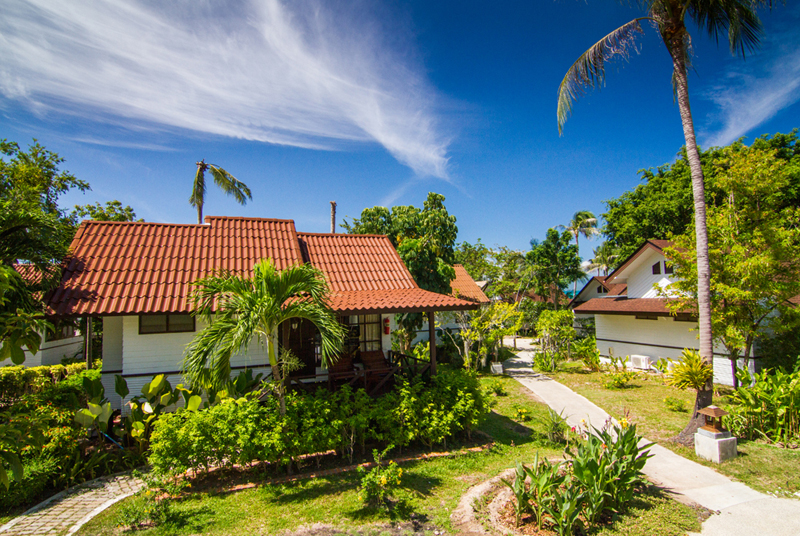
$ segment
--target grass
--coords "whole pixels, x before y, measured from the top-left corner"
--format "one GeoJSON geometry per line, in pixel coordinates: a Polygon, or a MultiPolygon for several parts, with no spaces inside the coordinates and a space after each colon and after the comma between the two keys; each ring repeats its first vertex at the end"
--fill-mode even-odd
{"type": "MultiPolygon", "coordinates": [[[[282,484],[264,486],[233,492],[212,488],[189,493],[186,498],[172,502],[166,522],[156,527],[140,530],[139,534],[147,535],[232,534],[266,534],[295,529],[305,524],[320,523],[343,527],[363,526],[373,523],[413,521],[451,531],[450,515],[465,491],[471,486],[490,478],[519,461],[530,462],[538,451],[540,456],[561,457],[564,446],[549,444],[539,420],[547,414],[547,407],[535,401],[529,392],[512,378],[493,376],[482,379],[485,386],[495,380],[502,382],[507,394],[493,398],[497,405],[479,429],[495,438],[493,449],[450,457],[404,463],[403,489],[394,494],[394,506],[390,511],[363,508],[358,498],[358,479],[355,472],[282,484]],[[512,419],[520,408],[525,408],[531,419],[523,424],[512,419]]],[[[683,527],[687,519],[694,519],[692,530],[700,529],[696,514],[686,506],[656,496],[643,498],[639,507],[659,518],[651,526],[683,527]]],[[[107,509],[81,529],[79,535],[110,535],[119,533],[115,525],[121,508],[134,499],[129,499],[107,509]]],[[[603,534],[649,535],[648,531],[630,532],[634,528],[628,527],[603,534]]],[[[690,529],[677,529],[676,535],[690,529]]]]}
{"type": "MultiPolygon", "coordinates": [[[[664,384],[660,375],[641,373],[624,389],[608,389],[603,386],[603,373],[585,371],[580,363],[564,363],[557,372],[548,375],[584,396],[618,419],[626,415],[637,424],[637,430],[650,440],[658,443],[689,459],[710,467],[761,492],[785,495],[800,491],[800,450],[781,449],[759,442],[738,440],[739,457],[719,465],[699,458],[695,455],[694,450],[670,441],[686,426],[690,413],[671,411],[664,399],[671,398],[684,402],[684,406],[689,410],[693,407],[695,395],[693,391],[684,391],[664,384]]],[[[714,404],[725,407],[724,398],[715,397],[714,404]]]]}

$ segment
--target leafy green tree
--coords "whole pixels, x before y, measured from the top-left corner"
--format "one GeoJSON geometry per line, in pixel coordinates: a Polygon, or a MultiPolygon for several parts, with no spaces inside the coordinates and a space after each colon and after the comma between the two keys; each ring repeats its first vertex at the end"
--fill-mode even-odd
{"type": "Polygon", "coordinates": [[[86,219],[95,221],[130,222],[136,221],[143,222],[143,218],[137,220],[135,211],[129,206],[123,207],[121,202],[117,200],[112,201],[106,202],[104,206],[99,203],[83,205],[84,206],[76,205],[70,216],[76,223],[82,219],[86,219]]]}
{"type": "Polygon", "coordinates": [[[41,334],[52,327],[44,318],[41,302],[35,299],[28,284],[14,268],[0,264],[0,364],[8,358],[16,365],[23,364],[25,357],[24,352],[25,348],[32,353],[37,353],[42,340],[41,334]]]}
{"type": "MultiPolygon", "coordinates": [[[[713,363],[713,348],[711,315],[710,275],[706,215],[705,184],[699,150],[696,141],[689,99],[688,82],[688,69],[691,64],[691,37],[686,26],[686,17],[716,40],[726,32],[731,52],[744,54],[758,45],[762,25],[755,11],[756,6],[767,4],[766,0],[731,0],[715,2],[696,0],[645,0],[640,3],[647,16],[634,19],[607,35],[584,53],[568,70],[559,88],[557,117],[560,132],[571,111],[573,102],[584,90],[604,83],[606,62],[617,56],[625,57],[634,45],[636,34],[642,34],[641,21],[647,20],[655,26],[672,60],[673,67],[672,84],[682,121],[688,162],[691,170],[697,255],[698,304],[700,340],[700,354],[708,363],[713,363]]],[[[713,392],[710,381],[706,389],[698,392],[698,401],[701,408],[711,404],[713,392]]],[[[694,431],[701,422],[695,413],[685,432],[694,431]]]]}
{"type": "Polygon", "coordinates": [[[280,324],[291,319],[302,319],[312,322],[320,332],[323,364],[327,366],[336,360],[344,339],[344,331],[335,314],[327,305],[329,290],[322,273],[310,265],[296,265],[279,272],[269,258],[258,262],[253,268],[252,278],[225,271],[193,282],[195,289],[193,293],[194,313],[209,324],[197,334],[190,345],[184,361],[184,369],[192,386],[218,390],[229,383],[231,370],[230,360],[233,353],[246,353],[253,342],[266,346],[274,382],[278,385],[282,415],[285,410],[277,344],[277,329],[280,324]]]}
{"type": "MultiPolygon", "coordinates": [[[[450,215],[444,205],[445,197],[430,191],[422,209],[412,206],[395,206],[390,209],[378,206],[362,210],[360,218],[353,219],[352,223],[345,220],[342,226],[349,234],[377,234],[386,235],[392,243],[414,279],[420,288],[442,294],[449,294],[451,290],[450,282],[455,278],[455,272],[452,266],[456,261],[455,244],[458,232],[455,216],[450,215]]],[[[409,336],[423,325],[422,314],[404,314],[397,316],[398,324],[406,334],[404,348],[408,350],[409,336]]]]}
{"type": "Polygon", "coordinates": [[[533,274],[532,278],[534,291],[541,296],[552,296],[556,311],[559,307],[559,300],[561,291],[571,283],[586,276],[581,269],[581,261],[577,251],[577,246],[570,244],[572,236],[568,231],[561,233],[552,228],[547,231],[546,239],[532,248],[526,255],[526,259],[530,266],[533,274]]]}
{"type": "MultiPolygon", "coordinates": [[[[589,240],[600,233],[597,227],[597,219],[591,211],[577,211],[570,222],[567,226],[560,225],[556,227],[569,233],[575,238],[575,244],[579,255],[579,237],[583,236],[589,240]]],[[[577,294],[577,278],[574,283],[573,296],[577,294]]]]}
{"type": "Polygon", "coordinates": [[[206,171],[210,172],[216,185],[225,193],[232,196],[239,204],[244,205],[248,199],[252,200],[251,192],[247,185],[236,179],[232,174],[220,167],[213,164],[206,163],[204,159],[196,163],[197,167],[197,171],[193,184],[192,192],[189,201],[191,206],[196,207],[198,215],[197,224],[203,224],[203,208],[206,190],[205,177],[206,171]]]}
{"type": "Polygon", "coordinates": [[[574,327],[574,315],[571,310],[551,311],[541,312],[536,325],[537,334],[540,338],[544,359],[551,371],[555,370],[557,361],[565,357],[570,348],[570,343],[576,338],[576,331],[574,327]]]}
{"type": "Polygon", "coordinates": [[[480,237],[474,245],[466,242],[459,243],[454,252],[455,263],[462,264],[474,281],[491,281],[497,278],[498,269],[492,260],[492,250],[482,243],[480,237]]]}
{"type": "Polygon", "coordinates": [[[466,368],[477,368],[479,359],[484,364],[491,355],[496,355],[497,346],[502,341],[503,337],[512,335],[518,332],[522,325],[523,315],[518,309],[516,303],[495,302],[482,307],[471,315],[468,329],[462,329],[461,335],[465,342],[465,347],[476,342],[478,346],[478,355],[473,357],[466,355],[464,360],[466,368]]]}
{"type": "Polygon", "coordinates": [[[603,271],[603,275],[607,276],[609,271],[613,270],[620,257],[611,242],[606,241],[593,250],[593,257],[589,266],[590,270],[594,270],[603,271]]]}
{"type": "Polygon", "coordinates": [[[498,296],[503,300],[516,302],[520,300],[531,287],[533,283],[533,274],[525,256],[521,251],[511,249],[505,246],[490,251],[496,268],[494,279],[490,281],[489,288],[493,296],[498,296]]]}
{"type": "MultiPolygon", "coordinates": [[[[711,267],[712,322],[715,339],[724,345],[730,357],[733,377],[737,387],[736,363],[739,358],[749,360],[755,342],[769,323],[775,324],[771,332],[780,327],[784,315],[794,310],[795,305],[789,300],[800,294],[800,229],[796,226],[800,218],[800,207],[780,207],[782,194],[790,184],[791,165],[776,156],[777,152],[733,146],[724,150],[725,157],[717,162],[718,169],[714,177],[717,186],[725,195],[725,201],[708,211],[709,252],[711,267]]],[[[690,231],[676,239],[674,248],[667,249],[667,256],[674,261],[676,281],[672,286],[680,291],[671,306],[676,311],[687,308],[696,309],[697,297],[694,234],[690,231]]]]}
{"type": "MultiPolygon", "coordinates": [[[[605,222],[603,233],[618,249],[619,259],[624,259],[631,255],[648,239],[665,239],[684,234],[693,221],[691,174],[685,150],[681,150],[675,163],[640,171],[642,183],[617,198],[606,201],[607,211],[602,215],[605,222]]],[[[764,135],[755,139],[750,147],[754,149],[775,151],[775,157],[788,163],[794,163],[787,170],[789,182],[778,197],[776,207],[800,206],[800,146],[797,142],[797,128],[788,134],[764,135]]],[[[724,148],[715,148],[700,152],[705,181],[706,199],[708,206],[716,206],[725,201],[725,194],[718,189],[714,177],[724,156],[724,148]]],[[[732,147],[746,148],[740,139],[732,147]]]]}

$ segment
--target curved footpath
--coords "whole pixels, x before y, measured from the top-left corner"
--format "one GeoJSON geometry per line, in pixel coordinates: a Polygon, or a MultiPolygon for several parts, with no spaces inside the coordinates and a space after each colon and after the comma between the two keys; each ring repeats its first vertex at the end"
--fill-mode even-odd
{"type": "MultiPolygon", "coordinates": [[[[701,535],[706,536],[752,536],[800,536],[800,501],[791,499],[781,499],[760,493],[739,482],[735,482],[710,468],[684,458],[657,444],[649,449],[654,456],[648,460],[643,472],[652,482],[676,495],[678,500],[698,504],[716,513],[703,523],[701,535]]],[[[565,417],[569,426],[579,426],[582,420],[593,426],[600,426],[611,417],[592,402],[563,385],[543,375],[532,373],[533,352],[528,339],[517,339],[518,357],[507,360],[504,364],[505,371],[527,388],[540,400],[565,417]]]]}
{"type": "Polygon", "coordinates": [[[133,477],[128,472],[94,480],[59,493],[39,504],[0,527],[0,532],[3,536],[34,535],[70,535],[75,533],[87,522],[100,512],[117,502],[135,493],[144,487],[144,481],[133,477]]]}

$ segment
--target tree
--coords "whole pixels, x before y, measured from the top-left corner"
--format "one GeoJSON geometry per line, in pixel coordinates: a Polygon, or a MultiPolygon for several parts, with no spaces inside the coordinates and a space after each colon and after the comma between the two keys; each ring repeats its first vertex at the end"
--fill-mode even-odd
{"type": "Polygon", "coordinates": [[[28,285],[17,271],[8,266],[0,265],[0,364],[8,358],[16,365],[22,364],[25,358],[24,348],[35,354],[38,350],[42,340],[41,334],[52,327],[44,318],[41,302],[35,299],[28,285]]]}
{"type": "MultiPolygon", "coordinates": [[[[341,226],[350,234],[380,234],[388,237],[419,287],[423,289],[442,294],[449,294],[451,290],[450,282],[455,278],[455,272],[452,266],[455,262],[455,243],[458,232],[455,216],[450,215],[444,205],[445,197],[430,191],[422,209],[411,206],[395,206],[390,209],[378,206],[362,210],[360,218],[353,219],[352,223],[345,220],[341,226]]],[[[403,345],[407,353],[416,330],[422,327],[423,320],[422,315],[417,313],[397,315],[398,324],[405,335],[403,345]]]]}
{"type": "MultiPolygon", "coordinates": [[[[711,314],[710,280],[704,175],[695,136],[688,91],[688,68],[691,64],[691,38],[686,26],[686,18],[691,19],[712,38],[717,39],[721,33],[726,32],[731,52],[744,54],[757,46],[762,27],[754,7],[768,3],[764,0],[731,0],[723,2],[705,2],[698,0],[646,0],[640,3],[647,12],[647,16],[634,19],[607,35],[588,50],[570,67],[560,85],[559,90],[557,118],[560,133],[571,111],[573,102],[584,90],[604,83],[605,63],[616,56],[626,57],[634,43],[635,34],[643,34],[640,22],[647,19],[656,27],[672,60],[673,68],[672,83],[679,109],[685,138],[687,157],[691,171],[696,241],[696,254],[698,285],[697,293],[700,337],[700,354],[705,361],[713,364],[713,344],[711,314]]],[[[711,403],[713,391],[710,380],[705,389],[698,391],[696,407],[706,407],[711,403]]],[[[686,436],[698,428],[701,420],[695,411],[686,429],[686,436]]]]}
{"type": "Polygon", "coordinates": [[[526,259],[530,266],[533,274],[532,278],[534,291],[541,296],[551,296],[556,310],[558,310],[560,293],[571,283],[586,276],[581,269],[581,261],[578,255],[576,245],[570,245],[572,235],[567,231],[561,234],[553,228],[547,230],[546,239],[532,248],[526,255],[526,259]]]}
{"type": "MultiPolygon", "coordinates": [[[[572,219],[567,226],[559,225],[557,228],[567,231],[574,237],[577,250],[579,255],[579,236],[583,236],[589,240],[600,233],[597,227],[597,220],[593,213],[589,211],[579,211],[574,214],[572,219]]],[[[577,278],[574,283],[573,296],[577,295],[577,278]]]]}
{"type": "Polygon", "coordinates": [[[203,208],[206,190],[205,179],[206,170],[210,172],[216,185],[225,193],[234,197],[237,202],[242,205],[246,204],[247,199],[252,200],[251,192],[247,185],[239,181],[231,174],[227,171],[213,164],[209,164],[202,160],[196,163],[197,167],[197,171],[194,181],[191,195],[189,199],[190,205],[197,208],[198,218],[197,224],[203,224],[203,208]]]}
{"type": "Polygon", "coordinates": [[[286,413],[276,340],[278,325],[292,319],[302,319],[312,322],[320,332],[323,366],[327,366],[336,360],[344,339],[344,331],[335,314],[327,305],[329,289],[321,272],[310,265],[294,265],[280,272],[269,259],[257,262],[251,278],[224,271],[192,283],[196,287],[193,292],[194,312],[209,324],[194,337],[184,361],[184,368],[192,386],[220,389],[230,381],[230,358],[235,353],[246,353],[253,340],[266,347],[274,381],[278,386],[282,413],[286,413]]]}
{"type": "Polygon", "coordinates": [[[598,274],[602,269],[604,277],[608,275],[609,270],[613,270],[619,257],[616,250],[611,242],[606,241],[593,250],[594,257],[593,257],[589,266],[589,270],[598,270],[598,274]]]}
{"type": "MultiPolygon", "coordinates": [[[[724,150],[724,158],[717,162],[716,185],[725,195],[725,201],[708,211],[709,256],[711,268],[712,324],[715,339],[725,346],[731,362],[734,385],[738,386],[736,364],[739,358],[749,361],[754,343],[769,323],[782,324],[782,317],[796,307],[789,301],[800,293],[800,229],[796,226],[800,216],[800,207],[780,207],[782,196],[790,184],[791,165],[776,157],[776,152],[734,145],[724,150]]],[[[690,232],[675,239],[675,247],[666,249],[667,256],[674,262],[676,281],[673,285],[679,292],[671,304],[673,311],[696,307],[697,299],[694,235],[690,232]]]]}
{"type": "Polygon", "coordinates": [[[76,205],[70,216],[76,223],[81,219],[87,219],[95,221],[131,222],[136,221],[143,222],[143,219],[136,219],[136,214],[133,209],[129,206],[122,207],[122,203],[116,199],[112,201],[106,202],[104,206],[99,203],[83,205],[84,206],[76,205]]]}
{"type": "Polygon", "coordinates": [[[461,335],[465,343],[465,349],[474,343],[478,344],[478,354],[474,363],[471,355],[463,356],[466,368],[477,368],[478,364],[477,359],[484,365],[488,357],[496,352],[497,345],[506,336],[513,335],[520,329],[523,319],[523,315],[518,309],[516,303],[495,302],[482,307],[471,315],[468,329],[462,329],[461,335]]]}
{"type": "MultiPolygon", "coordinates": [[[[640,171],[641,183],[631,190],[614,199],[605,201],[607,211],[602,215],[605,222],[603,233],[618,250],[619,258],[624,259],[630,256],[649,239],[667,239],[684,234],[693,221],[691,172],[685,150],[681,150],[675,162],[640,171]]],[[[765,135],[755,139],[751,145],[753,149],[773,150],[778,159],[788,162],[800,160],[800,146],[797,142],[797,128],[788,134],[765,135]]],[[[717,206],[725,201],[725,194],[718,189],[714,176],[719,168],[718,163],[725,158],[723,148],[715,147],[700,153],[705,180],[706,202],[708,206],[717,206]]],[[[779,197],[779,207],[800,205],[800,166],[794,165],[789,172],[789,183],[779,197]]],[[[730,145],[744,148],[740,140],[730,145]]]]}
{"type": "Polygon", "coordinates": [[[459,243],[454,252],[455,263],[462,265],[474,281],[491,281],[496,279],[498,270],[492,260],[492,250],[482,243],[480,237],[474,245],[467,242],[459,243]]]}

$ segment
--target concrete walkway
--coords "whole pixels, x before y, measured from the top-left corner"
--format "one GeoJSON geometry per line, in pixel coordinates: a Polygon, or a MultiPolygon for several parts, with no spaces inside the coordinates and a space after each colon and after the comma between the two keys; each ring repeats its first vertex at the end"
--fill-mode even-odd
{"type": "Polygon", "coordinates": [[[76,486],[58,494],[34,507],[0,527],[1,536],[40,535],[62,536],[74,534],[89,520],[113,504],[135,493],[144,487],[144,482],[127,474],[122,474],[98,479],[76,486]]]}
{"type": "MultiPolygon", "coordinates": [[[[646,476],[655,484],[677,495],[679,500],[698,504],[716,513],[703,523],[701,535],[706,536],[800,536],[800,501],[789,499],[779,499],[760,493],[739,482],[735,482],[710,468],[686,459],[659,445],[650,448],[655,457],[649,459],[644,469],[646,476]]],[[[534,373],[531,368],[533,356],[531,341],[527,339],[517,339],[518,356],[505,362],[506,373],[513,376],[543,402],[564,416],[570,426],[579,426],[582,420],[595,427],[601,427],[610,417],[606,412],[587,399],[561,384],[543,375],[534,373]]],[[[513,342],[506,339],[506,345],[512,348],[513,342]]]]}

